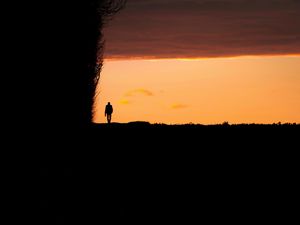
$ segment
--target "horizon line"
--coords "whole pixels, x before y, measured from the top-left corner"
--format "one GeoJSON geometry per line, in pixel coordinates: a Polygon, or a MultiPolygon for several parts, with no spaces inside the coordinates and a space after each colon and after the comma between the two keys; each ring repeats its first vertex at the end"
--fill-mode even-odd
{"type": "MultiPolygon", "coordinates": [[[[131,121],[129,122],[111,122],[111,124],[120,124],[124,125],[129,124],[139,124],[158,125],[164,125],[171,126],[176,125],[174,126],[181,125],[190,125],[209,126],[221,125],[224,126],[229,126],[234,125],[232,126],[239,125],[295,125],[299,126],[300,124],[300,123],[294,122],[281,122],[281,121],[270,123],[230,123],[227,121],[225,121],[221,123],[208,124],[194,123],[191,122],[187,123],[159,123],[157,122],[153,123],[146,121],[131,121]]],[[[98,125],[102,125],[109,124],[106,122],[93,122],[93,124],[98,125]]]]}

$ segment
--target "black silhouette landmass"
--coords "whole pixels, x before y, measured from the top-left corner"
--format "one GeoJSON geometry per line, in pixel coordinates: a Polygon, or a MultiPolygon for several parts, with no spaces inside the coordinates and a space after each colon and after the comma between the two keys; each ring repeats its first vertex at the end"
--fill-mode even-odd
{"type": "Polygon", "coordinates": [[[194,222],[224,222],[289,221],[295,209],[291,202],[296,191],[298,156],[299,124],[249,124],[231,125],[227,123],[216,125],[196,125],[192,124],[180,125],[151,124],[147,122],[132,122],[128,123],[95,124],[86,134],[86,139],[91,141],[78,144],[79,149],[59,152],[61,163],[57,158],[47,163],[47,159],[40,167],[40,190],[42,194],[39,214],[45,222],[45,217],[54,224],[87,224],[97,221],[109,224],[121,223],[142,224],[159,222],[188,224],[194,222]]]}

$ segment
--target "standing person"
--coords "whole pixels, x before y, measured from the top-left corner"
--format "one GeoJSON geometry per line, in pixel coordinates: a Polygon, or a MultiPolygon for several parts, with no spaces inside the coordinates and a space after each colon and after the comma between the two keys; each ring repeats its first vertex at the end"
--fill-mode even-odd
{"type": "Polygon", "coordinates": [[[113,108],[111,104],[109,103],[111,102],[108,102],[105,108],[105,115],[107,118],[107,122],[110,123],[111,121],[111,116],[113,112],[113,108]]]}

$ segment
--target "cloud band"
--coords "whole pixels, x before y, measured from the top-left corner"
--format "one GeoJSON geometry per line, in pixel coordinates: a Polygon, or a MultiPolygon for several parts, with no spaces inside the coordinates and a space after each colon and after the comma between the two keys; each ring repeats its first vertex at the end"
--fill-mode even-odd
{"type": "Polygon", "coordinates": [[[300,54],[300,0],[294,0],[212,0],[145,0],[141,1],[131,0],[124,11],[119,14],[105,31],[107,41],[105,58],[187,58],[216,57],[250,55],[267,55],[300,54]]]}

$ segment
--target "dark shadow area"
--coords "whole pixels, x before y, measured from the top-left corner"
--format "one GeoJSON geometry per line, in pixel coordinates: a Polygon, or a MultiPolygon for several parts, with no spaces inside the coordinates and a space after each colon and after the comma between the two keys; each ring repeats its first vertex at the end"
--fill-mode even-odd
{"type": "Polygon", "coordinates": [[[53,162],[60,163],[57,159],[47,164],[50,155],[45,155],[45,160],[39,174],[41,181],[39,189],[41,193],[41,215],[46,218],[52,219],[61,214],[68,225],[70,221],[77,222],[81,219],[87,223],[98,220],[109,224],[122,223],[140,224],[161,222],[170,223],[178,222],[185,223],[210,221],[212,223],[216,222],[267,221],[290,221],[296,209],[291,204],[296,193],[297,161],[298,149],[296,148],[300,125],[253,125],[175,125],[171,126],[160,124],[155,125],[144,122],[135,122],[126,124],[120,124],[116,123],[95,125],[86,135],[90,142],[86,143],[77,142],[79,150],[74,149],[61,155],[63,166],[54,166],[53,162]],[[49,216],[49,211],[57,210],[49,216]]]}

